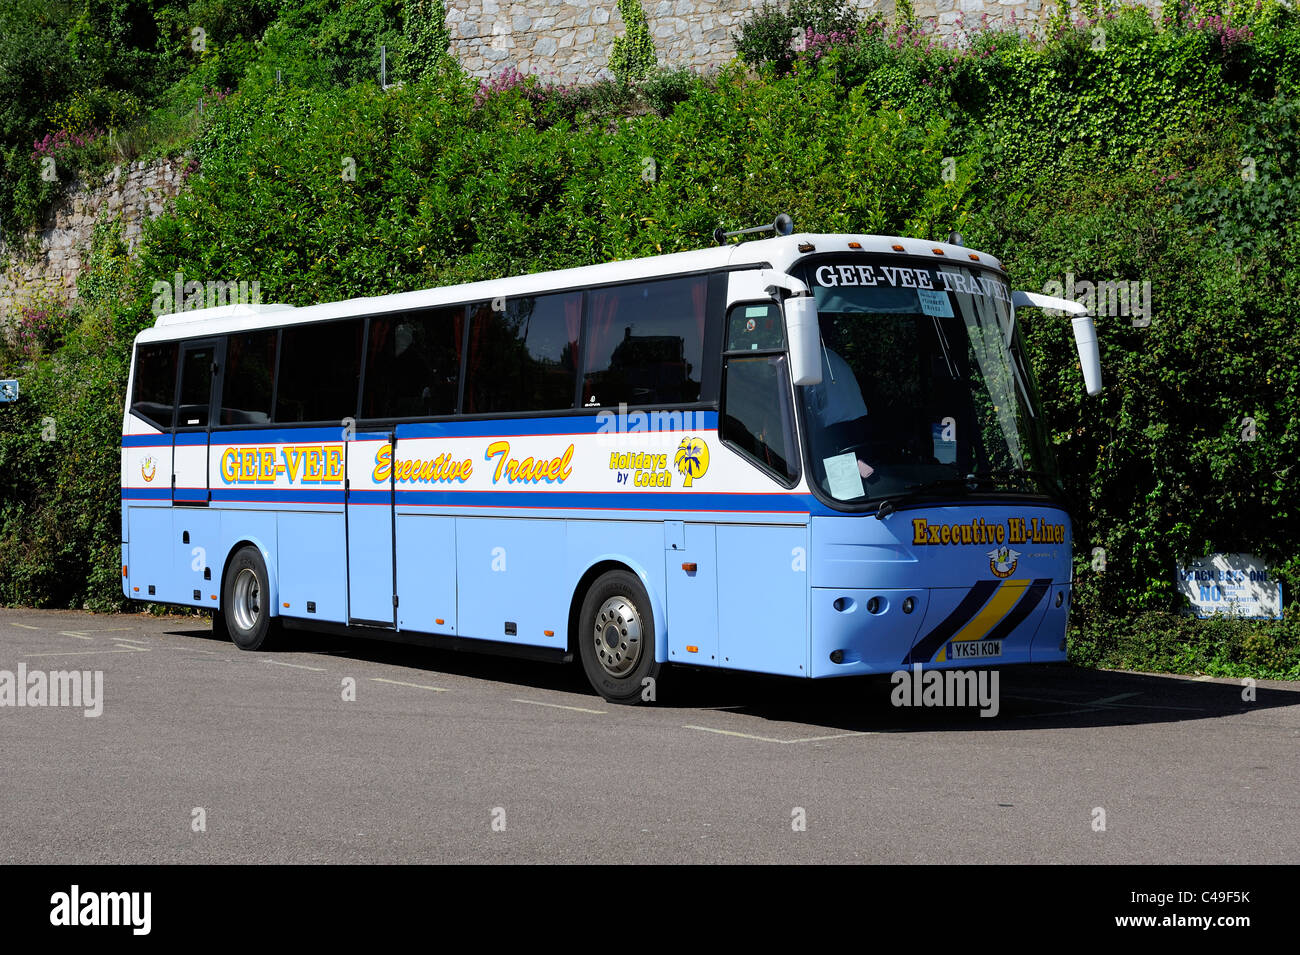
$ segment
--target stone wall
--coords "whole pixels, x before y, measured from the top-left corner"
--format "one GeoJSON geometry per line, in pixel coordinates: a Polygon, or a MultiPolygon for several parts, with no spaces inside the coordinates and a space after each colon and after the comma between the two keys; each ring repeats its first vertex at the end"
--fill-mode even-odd
{"type": "MultiPolygon", "coordinates": [[[[551,75],[561,82],[588,82],[608,76],[606,66],[614,37],[626,32],[615,0],[447,0],[447,25],[453,53],[465,70],[483,78],[513,67],[524,74],[551,75]]],[[[758,0],[641,0],[660,65],[706,70],[720,66],[735,56],[733,35],[761,4],[758,0]]],[[[963,24],[973,29],[987,13],[989,25],[1010,27],[1014,21],[1022,32],[1028,32],[1056,6],[1051,0],[1024,0],[913,0],[913,9],[928,31],[958,39],[963,24]]],[[[880,13],[892,18],[896,0],[849,0],[861,13],[880,13]]],[[[1161,0],[1136,0],[1158,11],[1161,0]]],[[[1081,9],[1080,0],[1071,0],[1071,7],[1081,9]]]]}
{"type": "MultiPolygon", "coordinates": [[[[625,31],[615,0],[447,0],[447,23],[453,53],[467,71],[484,78],[509,68],[566,81],[590,82],[608,75],[606,65],[613,39],[625,31]]],[[[76,184],[38,233],[39,251],[33,257],[19,258],[0,241],[0,263],[9,263],[0,277],[0,328],[22,304],[43,293],[68,301],[76,297],[75,281],[85,262],[95,222],[101,217],[121,219],[125,238],[132,249],[139,243],[145,219],[158,215],[181,186],[180,162],[129,163],[96,181],[76,184]]],[[[728,62],[735,54],[732,36],[760,4],[755,0],[641,0],[661,65],[707,70],[728,62]]],[[[987,12],[990,23],[1010,25],[1013,18],[1025,33],[1046,14],[1042,0],[913,0],[914,11],[930,30],[952,37],[960,36],[962,20],[973,28],[987,12]]],[[[896,0],[849,0],[863,13],[877,12],[893,17],[896,0]]],[[[1160,0],[1144,0],[1157,10],[1160,0]]]]}
{"type": "Polygon", "coordinates": [[[6,325],[19,308],[39,295],[48,295],[68,302],[76,298],[76,279],[85,264],[95,223],[102,217],[108,220],[118,219],[122,223],[124,239],[133,250],[140,242],[145,221],[161,213],[166,202],[178,194],[181,183],[181,162],[164,160],[152,163],[135,162],[116,167],[109,174],[88,182],[77,181],[57,204],[36,237],[40,246],[33,256],[21,256],[7,244],[0,242],[0,263],[8,263],[0,278],[0,325],[6,325]]]}
{"type": "MultiPolygon", "coordinates": [[[[554,75],[558,80],[588,82],[609,76],[606,66],[614,37],[626,31],[615,0],[569,0],[557,3],[546,0],[447,0],[447,24],[452,52],[463,68],[475,75],[485,77],[511,67],[525,74],[554,75]]],[[[751,0],[641,0],[660,64],[701,70],[719,66],[735,56],[731,35],[759,4],[751,0]]],[[[894,0],[850,0],[864,11],[893,12],[894,0]]],[[[955,0],[937,0],[950,5],[955,0]]]]}

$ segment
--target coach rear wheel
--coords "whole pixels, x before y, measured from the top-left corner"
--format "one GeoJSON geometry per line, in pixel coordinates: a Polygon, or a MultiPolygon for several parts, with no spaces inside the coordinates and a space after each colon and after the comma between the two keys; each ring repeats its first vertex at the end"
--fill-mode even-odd
{"type": "Polygon", "coordinates": [[[593,687],[609,702],[634,704],[655,701],[662,666],[655,661],[655,632],[648,597],[640,581],[635,575],[625,571],[611,571],[595,581],[584,599],[579,624],[579,650],[585,672],[593,687]]]}
{"type": "Polygon", "coordinates": [[[264,562],[257,547],[247,546],[240,549],[231,561],[224,578],[222,608],[219,621],[214,620],[214,631],[220,632],[223,627],[237,647],[246,650],[269,649],[276,636],[276,623],[271,616],[270,592],[268,577],[264,562]]]}

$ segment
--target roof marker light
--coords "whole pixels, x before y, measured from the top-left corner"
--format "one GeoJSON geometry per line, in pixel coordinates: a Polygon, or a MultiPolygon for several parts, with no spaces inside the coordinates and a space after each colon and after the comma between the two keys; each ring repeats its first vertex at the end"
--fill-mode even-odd
{"type": "Polygon", "coordinates": [[[943,249],[935,247],[936,248],[932,248],[932,252],[937,255],[945,255],[943,249]]]}
{"type": "Polygon", "coordinates": [[[848,244],[848,248],[856,250],[861,250],[862,246],[860,242],[854,241],[850,241],[848,244]]]}
{"type": "Polygon", "coordinates": [[[904,246],[899,244],[895,244],[891,246],[894,251],[902,252],[905,251],[904,246]]]}

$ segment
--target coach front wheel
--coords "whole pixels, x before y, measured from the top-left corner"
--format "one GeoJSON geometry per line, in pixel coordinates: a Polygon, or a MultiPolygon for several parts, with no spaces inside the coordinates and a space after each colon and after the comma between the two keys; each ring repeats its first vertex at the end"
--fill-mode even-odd
{"type": "Polygon", "coordinates": [[[587,678],[600,695],[611,703],[632,704],[655,701],[662,667],[655,659],[655,630],[648,597],[639,579],[628,571],[611,571],[598,578],[587,593],[582,606],[578,633],[579,651],[587,678]]]}
{"type": "Polygon", "coordinates": [[[271,618],[271,596],[266,568],[258,548],[246,546],[238,551],[230,562],[224,578],[221,610],[214,621],[214,632],[220,633],[223,627],[237,647],[246,650],[270,649],[277,635],[277,622],[271,618]]]}

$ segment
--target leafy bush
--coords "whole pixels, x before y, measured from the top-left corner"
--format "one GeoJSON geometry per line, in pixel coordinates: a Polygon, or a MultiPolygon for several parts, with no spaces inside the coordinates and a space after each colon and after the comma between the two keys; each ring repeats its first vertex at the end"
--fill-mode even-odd
{"type": "Polygon", "coordinates": [[[690,69],[660,70],[646,79],[641,85],[641,92],[649,105],[661,115],[665,116],[671,112],[675,106],[689,98],[698,84],[698,79],[690,69]]]}
{"type": "Polygon", "coordinates": [[[739,33],[733,34],[732,38],[738,55],[744,62],[753,67],[771,64],[784,73],[793,57],[791,46],[794,28],[788,13],[782,9],[779,3],[765,0],[762,7],[742,24],[739,33]]]}
{"type": "Polygon", "coordinates": [[[854,34],[862,23],[855,9],[845,0],[793,0],[785,11],[775,2],[764,2],[757,12],[743,23],[739,32],[732,37],[739,57],[752,67],[769,65],[779,73],[787,72],[795,58],[794,37],[810,35],[821,36],[854,34]]]}
{"type": "Polygon", "coordinates": [[[1220,616],[1203,620],[1176,613],[1146,612],[1121,620],[1102,618],[1072,619],[1069,635],[1070,660],[1084,666],[1194,674],[1233,678],[1250,677],[1265,679],[1300,680],[1300,628],[1293,617],[1283,621],[1256,621],[1220,616]]]}

